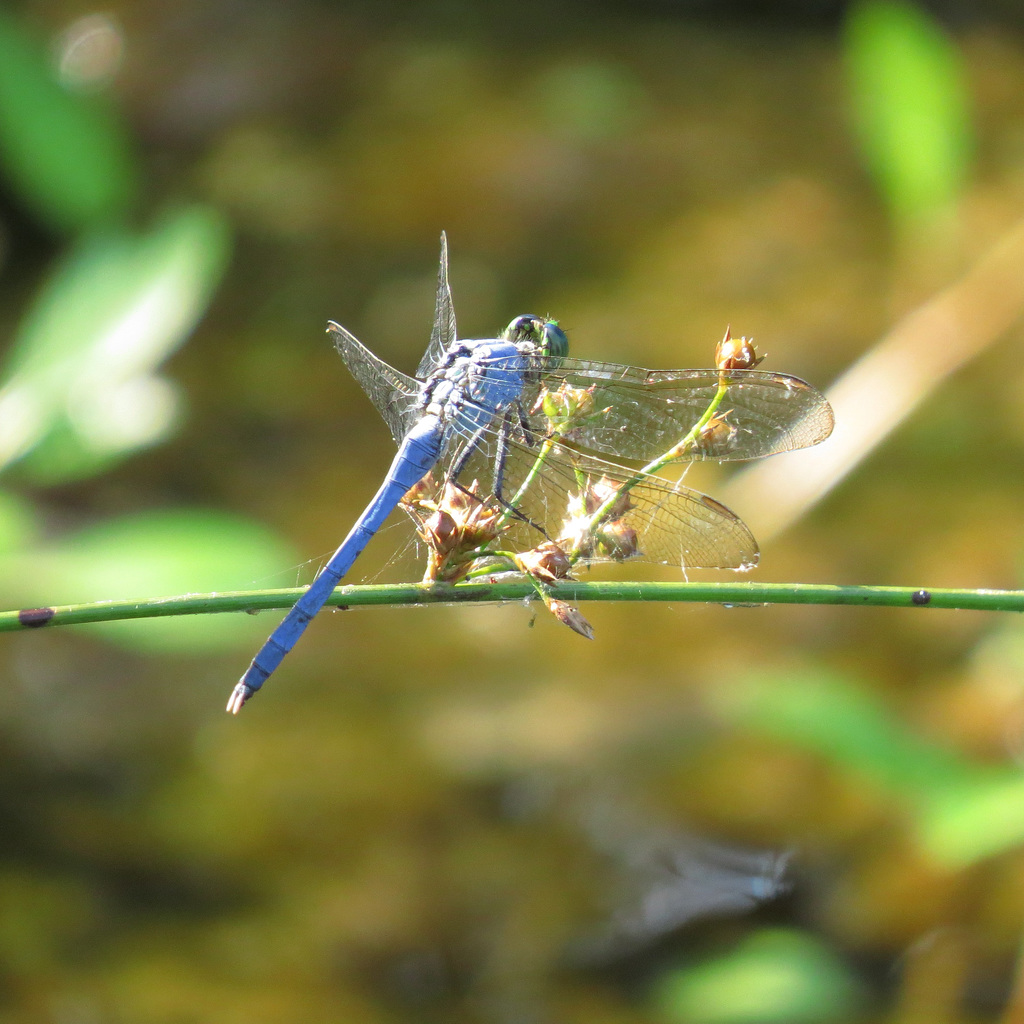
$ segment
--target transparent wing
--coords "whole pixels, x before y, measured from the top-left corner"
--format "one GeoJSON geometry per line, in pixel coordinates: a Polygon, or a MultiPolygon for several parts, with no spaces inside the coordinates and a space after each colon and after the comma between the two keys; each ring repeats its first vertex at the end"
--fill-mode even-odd
{"type": "MultiPolygon", "coordinates": [[[[697,423],[717,395],[721,380],[729,386],[698,444],[680,457],[685,460],[739,460],[752,459],[815,445],[830,435],[835,420],[826,398],[801,379],[785,374],[753,370],[692,369],[655,371],[620,364],[564,359],[544,370],[540,386],[555,391],[563,384],[580,389],[593,389],[594,415],[566,436],[574,444],[612,458],[648,462],[678,443],[697,423]]],[[[543,435],[548,423],[540,409],[529,409],[528,418],[531,428],[543,435]]]]}
{"type": "MultiPolygon", "coordinates": [[[[750,569],[758,560],[758,547],[748,528],[731,510],[701,492],[649,475],[631,489],[620,513],[611,515],[598,527],[594,543],[581,562],[634,559],[692,568],[750,569]]],[[[527,483],[541,449],[509,440],[500,490],[502,499],[514,505],[518,515],[509,519],[509,536],[517,550],[526,550],[548,539],[572,543],[580,522],[579,514],[589,492],[603,494],[632,478],[634,472],[609,462],[580,453],[557,449],[543,461],[541,470],[527,483]]],[[[458,480],[467,487],[478,481],[477,494],[493,502],[494,476],[501,448],[497,435],[489,431],[461,472],[458,480]]]]}
{"type": "Polygon", "coordinates": [[[347,367],[386,422],[396,443],[400,443],[412,424],[419,387],[419,382],[395,369],[375,355],[342,326],[331,320],[327,329],[338,352],[344,360],[347,367]]]}
{"type": "Polygon", "coordinates": [[[441,247],[436,296],[435,315],[430,342],[417,370],[417,377],[424,379],[430,375],[440,362],[446,350],[456,340],[456,323],[454,309],[448,279],[448,252],[446,234],[441,232],[441,247]]]}

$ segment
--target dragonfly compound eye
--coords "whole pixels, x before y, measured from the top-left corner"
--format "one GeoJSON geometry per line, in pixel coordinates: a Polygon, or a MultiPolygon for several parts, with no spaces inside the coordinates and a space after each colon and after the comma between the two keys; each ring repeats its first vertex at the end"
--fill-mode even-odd
{"type": "Polygon", "coordinates": [[[556,321],[546,321],[544,325],[544,342],[543,347],[546,354],[554,358],[562,358],[568,355],[569,343],[567,336],[556,321]]]}
{"type": "Polygon", "coordinates": [[[533,315],[520,315],[511,321],[503,334],[506,339],[515,342],[529,341],[539,344],[542,340],[545,321],[533,315]]]}

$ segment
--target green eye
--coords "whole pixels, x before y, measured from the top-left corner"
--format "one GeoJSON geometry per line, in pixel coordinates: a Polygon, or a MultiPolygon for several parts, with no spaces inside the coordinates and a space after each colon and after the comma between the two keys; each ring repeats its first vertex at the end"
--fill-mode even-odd
{"type": "Polygon", "coordinates": [[[568,355],[569,343],[567,336],[556,321],[549,320],[544,323],[543,333],[544,337],[543,348],[546,354],[553,358],[562,358],[568,355]]]}

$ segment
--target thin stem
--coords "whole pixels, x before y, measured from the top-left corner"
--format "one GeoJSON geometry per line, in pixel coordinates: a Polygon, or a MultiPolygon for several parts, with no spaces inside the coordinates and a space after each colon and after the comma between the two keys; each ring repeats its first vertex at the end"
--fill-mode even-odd
{"type": "Polygon", "coordinates": [[[495,564],[482,564],[466,572],[465,580],[469,581],[498,572],[520,572],[515,563],[515,553],[497,549],[477,549],[476,551],[467,553],[466,561],[478,561],[482,562],[487,559],[502,559],[508,562],[508,567],[500,567],[495,564]]]}
{"type": "MultiPolygon", "coordinates": [[[[564,600],[692,602],[748,607],[776,604],[837,605],[1024,612],[1024,590],[926,589],[907,587],[844,586],[808,584],[657,582],[587,582],[563,581],[545,588],[548,593],[564,600]]],[[[0,632],[60,625],[181,615],[238,612],[291,607],[304,588],[184,596],[142,601],[104,602],[0,612],[0,632]]],[[[494,603],[534,599],[538,595],[534,584],[523,579],[492,579],[457,584],[403,584],[338,587],[327,604],[343,607],[445,603],[494,603]]]]}

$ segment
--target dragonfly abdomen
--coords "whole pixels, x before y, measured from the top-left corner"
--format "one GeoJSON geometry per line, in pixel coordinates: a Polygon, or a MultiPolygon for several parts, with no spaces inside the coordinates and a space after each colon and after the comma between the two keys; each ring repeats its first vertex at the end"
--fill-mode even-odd
{"type": "Polygon", "coordinates": [[[428,473],[440,458],[445,432],[439,417],[428,415],[419,420],[404,438],[382,485],[327,564],[260,649],[233,691],[227,708],[235,714],[263,684],[299,640],[312,618],[319,612],[361,552],[405,493],[428,473]]]}

